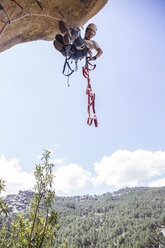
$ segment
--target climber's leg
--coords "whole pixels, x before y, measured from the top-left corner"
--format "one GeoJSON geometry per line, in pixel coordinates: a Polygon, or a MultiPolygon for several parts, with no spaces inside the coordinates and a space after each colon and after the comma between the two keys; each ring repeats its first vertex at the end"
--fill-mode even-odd
{"type": "Polygon", "coordinates": [[[57,40],[54,40],[53,43],[54,46],[56,50],[57,50],[62,53],[63,56],[66,56],[66,52],[65,47],[62,43],[57,40]]]}
{"type": "Polygon", "coordinates": [[[69,29],[64,21],[60,20],[62,21],[59,21],[59,28],[62,34],[63,34],[69,31],[69,29]]]}
{"type": "Polygon", "coordinates": [[[73,42],[73,40],[75,40],[80,35],[80,31],[79,29],[74,27],[68,28],[67,24],[63,21],[60,21],[59,24],[59,28],[61,32],[63,35],[63,40],[65,45],[67,45],[73,42]]]}
{"type": "Polygon", "coordinates": [[[55,40],[59,41],[61,44],[65,45],[63,41],[63,36],[61,34],[57,34],[55,37],[55,40]]]}
{"type": "Polygon", "coordinates": [[[74,46],[79,50],[83,50],[84,49],[86,45],[85,45],[84,41],[80,35],[73,41],[74,46]]]}

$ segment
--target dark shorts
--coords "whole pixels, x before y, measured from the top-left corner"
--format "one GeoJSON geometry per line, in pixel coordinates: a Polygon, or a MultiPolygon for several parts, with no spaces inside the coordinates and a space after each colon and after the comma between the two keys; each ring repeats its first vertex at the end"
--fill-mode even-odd
{"type": "Polygon", "coordinates": [[[74,44],[72,45],[71,58],[75,60],[80,59],[81,59],[87,55],[88,50],[85,44],[84,48],[82,50],[78,50],[74,44]]]}
{"type": "Polygon", "coordinates": [[[63,42],[63,36],[61,34],[57,34],[55,38],[61,43],[63,44],[63,48],[70,53],[69,54],[69,55],[71,59],[76,60],[81,59],[85,56],[87,55],[88,51],[88,49],[85,44],[84,41],[80,35],[79,35],[77,39],[75,39],[72,45],[70,45],[66,46],[63,42]],[[82,50],[75,48],[78,47],[82,47],[80,46],[84,46],[82,50]]]}

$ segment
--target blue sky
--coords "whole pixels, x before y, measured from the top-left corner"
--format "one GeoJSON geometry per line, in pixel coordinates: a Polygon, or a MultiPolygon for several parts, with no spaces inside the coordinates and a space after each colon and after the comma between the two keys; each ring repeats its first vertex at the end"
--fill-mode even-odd
{"type": "Polygon", "coordinates": [[[33,181],[32,173],[44,148],[53,150],[52,159],[55,163],[56,187],[57,194],[63,195],[92,194],[99,194],[127,186],[165,186],[165,115],[164,111],[165,101],[165,69],[165,34],[164,30],[165,22],[165,2],[161,0],[112,0],[92,19],[88,23],[93,22],[97,25],[98,31],[95,39],[103,50],[103,54],[97,61],[95,71],[91,72],[91,81],[93,90],[96,94],[96,111],[99,124],[98,128],[86,126],[87,112],[86,80],[82,76],[81,68],[84,62],[79,62],[79,70],[70,77],[70,87],[67,87],[67,79],[61,74],[64,59],[53,47],[52,42],[42,41],[30,42],[18,45],[0,54],[0,113],[1,117],[0,128],[0,174],[7,182],[7,192],[11,193],[31,186],[33,181]]]}

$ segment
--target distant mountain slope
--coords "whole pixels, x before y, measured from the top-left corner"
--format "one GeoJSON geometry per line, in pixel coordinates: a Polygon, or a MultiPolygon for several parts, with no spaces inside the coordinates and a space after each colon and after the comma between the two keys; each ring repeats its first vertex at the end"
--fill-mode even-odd
{"type": "Polygon", "coordinates": [[[56,210],[60,213],[59,218],[60,228],[58,234],[58,241],[55,248],[67,238],[71,244],[72,243],[74,248],[84,247],[99,248],[111,248],[115,247],[128,248],[144,248],[159,247],[157,248],[165,247],[165,237],[163,236],[163,232],[165,225],[165,187],[161,188],[128,188],[120,190],[114,193],[109,193],[99,196],[94,196],[72,197],[62,198],[56,202],[56,210]]]}
{"type": "MultiPolygon", "coordinates": [[[[141,188],[126,188],[113,193],[108,193],[98,196],[99,195],[90,196],[90,195],[70,197],[56,197],[56,202],[55,207],[59,215],[58,222],[59,220],[59,230],[57,234],[57,240],[55,246],[56,248],[67,239],[73,248],[82,248],[86,247],[95,248],[113,248],[117,247],[124,248],[165,248],[165,187],[155,188],[139,187],[141,188]]],[[[20,205],[23,209],[22,197],[23,193],[21,190],[20,195],[20,205]]],[[[26,190],[24,196],[27,202],[25,195],[33,195],[26,190]]],[[[19,196],[17,199],[17,208],[21,210],[19,207],[19,196]]]]}

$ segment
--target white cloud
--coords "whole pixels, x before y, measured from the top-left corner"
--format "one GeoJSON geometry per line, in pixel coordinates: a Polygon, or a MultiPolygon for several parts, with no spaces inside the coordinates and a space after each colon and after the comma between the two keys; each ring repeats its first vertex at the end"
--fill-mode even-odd
{"type": "MultiPolygon", "coordinates": [[[[66,165],[66,163],[64,159],[57,159],[53,161],[52,162],[56,164],[55,169],[55,181],[54,179],[56,193],[68,193],[72,191],[73,190],[77,190],[82,188],[85,186],[86,182],[90,180],[90,173],[89,173],[79,166],[73,163],[71,164],[66,165]]],[[[14,159],[7,160],[2,154],[0,157],[0,178],[1,178],[6,181],[6,185],[5,189],[7,194],[18,193],[19,190],[22,190],[33,189],[35,182],[34,176],[33,173],[30,173],[23,171],[19,163],[18,159],[14,158],[14,159]]]]}
{"type": "Polygon", "coordinates": [[[97,175],[95,179],[92,180],[95,185],[105,184],[110,186],[123,187],[128,186],[132,187],[134,186],[138,186],[140,182],[146,180],[150,179],[155,176],[161,176],[165,171],[165,152],[161,151],[152,152],[145,150],[137,150],[133,152],[125,150],[118,150],[110,156],[104,156],[100,162],[94,164],[94,169],[97,175]]]}
{"type": "Polygon", "coordinates": [[[163,178],[159,178],[161,179],[151,181],[149,184],[150,187],[161,187],[165,186],[165,177],[163,178]]]}
{"type": "Polygon", "coordinates": [[[0,178],[1,178],[6,181],[6,185],[5,189],[8,194],[11,193],[16,193],[20,190],[32,189],[34,184],[34,178],[33,173],[29,173],[22,171],[22,169],[19,163],[18,159],[14,158],[15,159],[8,160],[4,157],[6,156],[1,155],[0,158],[0,178]]]}
{"type": "MultiPolygon", "coordinates": [[[[61,158],[56,159],[52,161],[55,165],[55,172],[54,170],[55,178],[55,190],[57,194],[67,194],[73,191],[83,189],[89,181],[90,183],[94,185],[99,187],[99,185],[106,185],[119,188],[128,186],[131,187],[143,185],[154,186],[165,186],[165,178],[163,178],[165,171],[165,151],[158,151],[154,152],[145,150],[137,150],[132,152],[127,150],[118,150],[109,156],[104,156],[100,162],[94,164],[94,171],[96,172],[96,176],[92,178],[89,172],[78,165],[73,163],[67,164],[65,160],[61,158]],[[154,177],[157,177],[158,179],[154,181],[154,177]]],[[[19,163],[18,159],[14,158],[14,159],[7,160],[2,154],[0,157],[0,178],[3,178],[6,182],[6,189],[7,193],[16,193],[20,190],[32,189],[35,182],[34,178],[33,173],[29,173],[23,170],[19,163]]]]}
{"type": "Polygon", "coordinates": [[[73,163],[65,166],[61,166],[57,168],[56,167],[55,174],[56,178],[55,179],[55,188],[57,193],[68,193],[73,190],[77,190],[83,188],[87,182],[88,181],[90,181],[90,173],[84,170],[84,169],[77,165],[73,163]]]}
{"type": "Polygon", "coordinates": [[[62,158],[58,158],[60,159],[56,159],[51,162],[56,166],[62,166],[66,165],[66,163],[64,159],[62,158]]]}

